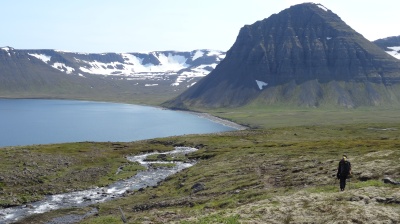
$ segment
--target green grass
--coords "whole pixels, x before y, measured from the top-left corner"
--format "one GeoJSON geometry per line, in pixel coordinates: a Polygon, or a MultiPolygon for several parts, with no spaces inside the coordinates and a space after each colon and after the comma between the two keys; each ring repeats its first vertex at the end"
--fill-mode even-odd
{"type": "MultiPolygon", "coordinates": [[[[60,180],[60,185],[52,186],[60,191],[70,188],[83,188],[93,185],[106,184],[114,180],[128,176],[140,169],[135,163],[128,163],[124,157],[142,152],[173,150],[173,145],[196,146],[202,145],[201,149],[189,155],[188,159],[198,159],[198,164],[168,178],[156,187],[133,193],[124,198],[96,205],[99,210],[99,215],[86,218],[84,223],[120,222],[120,214],[118,208],[122,208],[130,223],[152,222],[157,223],[173,222],[178,223],[242,223],[258,217],[263,221],[264,215],[263,210],[267,204],[272,211],[280,212],[287,205],[278,198],[295,195],[299,192],[320,195],[329,195],[328,199],[314,206],[310,201],[304,201],[302,209],[308,209],[312,212],[323,210],[328,218],[339,218],[340,211],[336,207],[345,210],[351,207],[347,203],[351,191],[338,196],[338,182],[335,177],[338,162],[342,154],[346,153],[353,165],[354,176],[349,185],[351,190],[356,191],[373,188],[382,189],[390,194],[398,188],[381,183],[381,178],[386,175],[399,180],[400,164],[400,120],[395,112],[385,109],[373,111],[367,109],[350,111],[295,110],[291,112],[281,108],[275,108],[262,112],[262,108],[242,108],[235,111],[218,111],[219,114],[243,122],[248,119],[254,125],[262,128],[223,133],[179,136],[129,143],[80,143],[40,146],[7,148],[0,150],[0,168],[11,175],[14,168],[23,173],[25,168],[35,170],[37,166],[55,171],[42,176],[43,183],[34,184],[37,190],[56,180],[60,180]],[[100,175],[87,178],[87,182],[77,181],[68,182],[74,174],[95,173],[102,166],[100,175]],[[252,213],[247,216],[235,213],[238,208],[245,209],[254,205],[252,213]],[[366,171],[371,171],[372,180],[360,181],[360,176],[366,171]],[[197,184],[202,184],[205,188],[196,193],[192,187],[197,184]],[[120,166],[124,167],[119,174],[114,173],[120,166]],[[326,115],[325,123],[318,123],[326,115]],[[54,158],[50,161],[42,159],[47,157],[54,158]],[[378,162],[379,166],[373,165],[378,162]]],[[[30,182],[19,181],[17,186],[10,186],[11,181],[2,183],[1,187],[6,194],[0,194],[7,203],[14,198],[6,197],[13,187],[20,189],[14,193],[21,202],[27,200],[30,182]]],[[[287,212],[280,220],[290,223],[292,219],[296,220],[295,214],[287,212]]],[[[363,220],[359,210],[354,209],[347,212],[355,214],[355,220],[363,220]]],[[[57,211],[40,215],[41,220],[49,220],[50,214],[54,217],[57,211]]],[[[169,161],[178,159],[167,156],[160,159],[169,161]]],[[[149,160],[160,160],[159,156],[153,156],[149,160]]]]}
{"type": "Polygon", "coordinates": [[[345,125],[352,124],[375,123],[384,123],[389,124],[393,122],[396,123],[400,120],[399,108],[379,108],[370,107],[353,109],[333,108],[332,109],[326,108],[303,108],[295,107],[291,108],[286,106],[271,106],[249,105],[249,106],[232,109],[210,109],[208,112],[216,116],[228,119],[238,123],[244,124],[252,127],[261,128],[289,127],[294,126],[310,126],[314,125],[319,126],[338,124],[345,125]]]}
{"type": "MultiPolygon", "coordinates": [[[[319,126],[291,127],[284,128],[253,130],[221,134],[174,137],[165,140],[179,143],[183,141],[188,145],[196,145],[200,143],[206,143],[204,148],[190,155],[191,158],[202,158],[197,165],[170,178],[155,189],[147,189],[145,193],[138,193],[122,201],[114,201],[100,205],[102,211],[110,211],[119,206],[126,208],[141,204],[156,204],[161,201],[170,203],[169,209],[180,210],[179,214],[188,217],[196,216],[201,217],[201,211],[222,211],[242,205],[254,203],[280,195],[292,194],[305,188],[309,193],[334,193],[338,191],[338,183],[334,178],[338,161],[342,153],[348,153],[350,158],[355,161],[354,166],[355,173],[360,173],[357,167],[365,161],[369,161],[368,153],[395,150],[391,156],[380,156],[381,160],[386,158],[388,166],[400,158],[398,153],[400,124],[391,123],[391,127],[396,128],[396,131],[383,131],[367,129],[371,124],[319,126]],[[180,200],[191,200],[194,206],[182,209],[175,203],[180,200]],[[197,193],[193,193],[192,186],[197,183],[204,183],[205,189],[197,193]]],[[[154,220],[161,220],[167,210],[158,208],[138,213],[130,213],[131,222],[141,220],[141,215],[154,216],[154,220]]],[[[384,186],[379,179],[362,182],[355,176],[350,184],[352,189],[384,186]]],[[[398,176],[395,169],[385,174],[398,176]]],[[[386,124],[373,124],[374,127],[386,127],[386,124]]],[[[277,208],[281,204],[275,200],[277,208]]],[[[377,173],[381,177],[384,173],[377,173]]],[[[193,222],[201,221],[201,218],[193,222]]]]}
{"type": "Polygon", "coordinates": [[[127,143],[87,143],[75,143],[48,145],[41,145],[17,147],[8,147],[0,150],[0,169],[2,170],[0,182],[1,191],[0,194],[0,206],[11,206],[37,200],[45,195],[60,193],[67,191],[85,189],[95,186],[105,186],[117,180],[127,178],[134,175],[139,171],[145,169],[140,164],[134,163],[129,163],[124,156],[143,152],[172,150],[173,146],[154,144],[149,145],[138,143],[133,144],[127,143]],[[121,172],[116,173],[120,167],[123,167],[121,172]]]}

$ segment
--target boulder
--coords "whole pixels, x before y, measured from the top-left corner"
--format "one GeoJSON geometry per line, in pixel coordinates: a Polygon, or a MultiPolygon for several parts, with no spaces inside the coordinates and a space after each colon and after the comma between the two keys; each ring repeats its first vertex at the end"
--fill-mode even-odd
{"type": "Polygon", "coordinates": [[[366,172],[363,172],[360,174],[358,179],[361,181],[365,181],[370,180],[374,178],[374,174],[373,173],[369,171],[364,171],[366,172]]]}
{"type": "Polygon", "coordinates": [[[193,192],[193,193],[197,193],[197,192],[205,190],[205,185],[201,183],[195,183],[191,188],[193,192]]]}
{"type": "Polygon", "coordinates": [[[395,181],[393,180],[389,177],[386,177],[382,179],[384,183],[386,183],[396,185],[400,185],[400,182],[399,181],[395,181]]]}

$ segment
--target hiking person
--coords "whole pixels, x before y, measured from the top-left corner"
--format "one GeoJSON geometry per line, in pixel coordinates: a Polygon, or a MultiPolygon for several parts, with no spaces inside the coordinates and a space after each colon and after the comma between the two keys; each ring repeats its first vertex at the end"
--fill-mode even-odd
{"type": "Polygon", "coordinates": [[[351,164],[348,160],[346,155],[343,155],[343,156],[339,163],[338,168],[337,175],[337,179],[340,179],[340,190],[343,191],[344,191],[346,184],[346,180],[351,174],[351,164]]]}

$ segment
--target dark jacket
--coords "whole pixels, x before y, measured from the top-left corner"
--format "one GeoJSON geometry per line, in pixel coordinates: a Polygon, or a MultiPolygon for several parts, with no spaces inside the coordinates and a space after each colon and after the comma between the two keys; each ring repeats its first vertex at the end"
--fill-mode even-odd
{"type": "Polygon", "coordinates": [[[351,172],[351,164],[350,162],[346,160],[346,161],[342,159],[339,163],[338,167],[337,176],[338,180],[340,178],[347,178],[351,172]]]}

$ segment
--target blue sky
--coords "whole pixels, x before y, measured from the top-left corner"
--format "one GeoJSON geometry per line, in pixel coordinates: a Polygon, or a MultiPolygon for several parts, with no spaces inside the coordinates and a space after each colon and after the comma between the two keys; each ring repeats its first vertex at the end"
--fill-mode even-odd
{"type": "MultiPolygon", "coordinates": [[[[72,0],[65,1],[33,0],[0,0],[0,21],[1,26],[0,47],[9,46],[18,49],[54,49],[81,52],[136,52],[170,50],[184,51],[202,49],[228,50],[233,44],[241,27],[266,18],[293,5],[305,2],[297,0],[173,0],[72,0]]],[[[370,40],[391,36],[400,35],[400,0],[321,0],[314,3],[320,3],[340,16],[347,24],[370,40]]]]}

